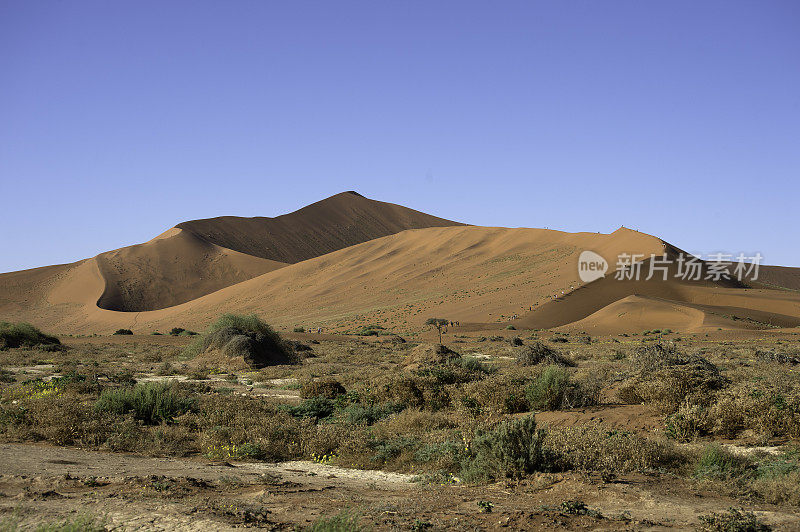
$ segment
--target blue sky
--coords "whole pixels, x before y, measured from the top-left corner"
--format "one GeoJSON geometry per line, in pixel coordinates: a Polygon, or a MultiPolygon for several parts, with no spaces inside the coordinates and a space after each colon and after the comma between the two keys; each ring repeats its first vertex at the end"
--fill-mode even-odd
{"type": "Polygon", "coordinates": [[[147,240],[183,220],[223,215],[276,216],[346,189],[470,224],[609,232],[622,225],[655,234],[690,252],[762,252],[766,263],[800,266],[800,183],[800,2],[682,1],[421,2],[193,1],[148,2],[68,1],[35,2],[2,0],[0,10],[0,272],[66,262],[147,240]]]}

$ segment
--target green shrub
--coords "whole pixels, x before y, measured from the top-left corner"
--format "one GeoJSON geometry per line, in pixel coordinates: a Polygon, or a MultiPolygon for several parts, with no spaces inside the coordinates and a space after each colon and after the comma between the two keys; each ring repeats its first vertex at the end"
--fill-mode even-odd
{"type": "Polygon", "coordinates": [[[133,335],[133,332],[129,329],[118,329],[112,334],[115,335],[133,335]]]}
{"type": "Polygon", "coordinates": [[[585,389],[579,383],[571,381],[569,372],[558,365],[551,365],[544,370],[541,375],[528,385],[525,389],[525,396],[531,409],[536,410],[554,410],[562,408],[573,408],[594,405],[597,401],[597,390],[585,389]]]}
{"type": "Polygon", "coordinates": [[[175,417],[192,409],[195,405],[194,399],[181,394],[173,384],[155,383],[138,384],[132,387],[104,390],[95,404],[95,409],[100,412],[106,412],[121,415],[133,412],[134,418],[148,424],[158,424],[164,422],[171,422],[175,417]]]}
{"type": "Polygon", "coordinates": [[[369,325],[363,326],[355,332],[356,335],[363,336],[377,336],[381,335],[384,328],[381,326],[373,324],[369,325]]]}
{"type": "Polygon", "coordinates": [[[332,415],[335,410],[335,405],[333,401],[324,397],[318,396],[307,399],[297,406],[281,405],[284,410],[294,417],[304,418],[323,419],[332,415]]]}
{"type": "Polygon", "coordinates": [[[15,324],[7,322],[0,322],[0,349],[9,348],[44,346],[52,345],[57,346],[61,344],[60,340],[56,337],[43,333],[37,328],[30,324],[22,322],[15,324]]]}
{"type": "Polygon", "coordinates": [[[186,331],[184,330],[186,329],[179,327],[175,327],[170,330],[169,335],[173,336],[177,336],[186,331]]]}
{"type": "Polygon", "coordinates": [[[480,373],[488,375],[496,372],[496,368],[486,364],[474,357],[464,356],[450,361],[450,364],[457,366],[474,373],[480,373]]]}
{"type": "Polygon", "coordinates": [[[557,366],[548,366],[538,378],[527,386],[525,392],[530,408],[537,410],[554,410],[559,408],[563,402],[564,396],[569,385],[569,374],[564,370],[557,366]]]}
{"type": "Polygon", "coordinates": [[[406,407],[399,403],[385,403],[381,404],[370,404],[366,405],[358,404],[351,404],[344,408],[342,412],[347,423],[357,425],[371,425],[391,415],[402,411],[406,407]]]}
{"type": "Polygon", "coordinates": [[[542,429],[537,429],[535,418],[532,414],[523,418],[504,421],[492,431],[476,435],[471,444],[472,454],[463,466],[462,473],[463,478],[468,481],[483,481],[508,477],[519,478],[536,471],[544,471],[552,469],[552,456],[543,445],[545,434],[542,429]]]}
{"type": "Polygon", "coordinates": [[[695,466],[694,476],[698,478],[707,478],[719,480],[728,480],[740,477],[746,472],[749,465],[745,459],[737,457],[717,445],[709,445],[703,451],[695,466]]]}
{"type": "Polygon", "coordinates": [[[464,358],[455,358],[443,364],[438,364],[424,367],[415,371],[416,374],[422,377],[432,377],[437,385],[466,383],[481,379],[485,375],[493,373],[495,368],[490,367],[473,358],[466,357],[464,358]]]}
{"type": "Polygon", "coordinates": [[[506,330],[516,330],[516,327],[513,325],[507,325],[506,328],[506,330]]]}
{"type": "Polygon", "coordinates": [[[293,328],[293,332],[298,333],[304,333],[306,328],[298,326],[293,328]]]}

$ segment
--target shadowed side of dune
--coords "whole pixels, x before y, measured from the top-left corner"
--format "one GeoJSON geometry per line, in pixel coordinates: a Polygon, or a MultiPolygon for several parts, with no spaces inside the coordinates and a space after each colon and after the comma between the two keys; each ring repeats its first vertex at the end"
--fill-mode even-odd
{"type": "Polygon", "coordinates": [[[273,218],[261,217],[247,218],[230,216],[184,222],[177,226],[210,243],[250,255],[285,263],[295,263],[374,239],[397,233],[404,230],[432,227],[456,226],[464,224],[440,218],[398,205],[368,199],[354,192],[344,192],[320,201],[288,214],[273,218]]]}
{"type": "Polygon", "coordinates": [[[284,266],[285,264],[229,250],[203,240],[183,230],[175,228],[149,242],[101,254],[96,259],[99,270],[105,282],[105,288],[97,303],[100,308],[126,312],[154,310],[174,306],[284,266]]]}

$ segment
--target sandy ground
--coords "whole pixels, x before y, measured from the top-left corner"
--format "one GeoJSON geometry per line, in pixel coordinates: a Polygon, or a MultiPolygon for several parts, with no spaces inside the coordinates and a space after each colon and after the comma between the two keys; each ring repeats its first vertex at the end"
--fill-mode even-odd
{"type": "MultiPolygon", "coordinates": [[[[377,471],[359,471],[309,462],[291,462],[276,464],[211,462],[201,459],[155,458],[35,445],[1,444],[0,449],[0,509],[6,516],[27,523],[43,522],[86,511],[105,518],[109,527],[128,530],[226,530],[243,526],[271,529],[288,529],[309,524],[322,515],[332,515],[348,507],[377,529],[406,530],[415,522],[430,523],[431,529],[485,530],[502,529],[643,530],[687,529],[697,522],[697,515],[722,510],[736,504],[723,496],[694,487],[678,479],[655,480],[638,474],[609,483],[577,475],[542,475],[522,484],[496,484],[480,487],[453,485],[428,485],[414,481],[413,476],[377,471]],[[561,502],[579,497],[602,516],[563,514],[558,508],[561,502]],[[494,506],[492,513],[480,513],[476,502],[490,500],[494,506]]],[[[781,530],[800,530],[800,511],[763,505],[753,508],[760,517],[781,530]]]]}

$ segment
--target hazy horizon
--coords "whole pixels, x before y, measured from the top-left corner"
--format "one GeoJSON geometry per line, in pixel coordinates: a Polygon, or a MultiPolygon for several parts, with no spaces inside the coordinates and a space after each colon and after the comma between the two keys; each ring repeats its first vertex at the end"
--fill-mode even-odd
{"type": "Polygon", "coordinates": [[[499,7],[477,2],[377,4],[366,2],[221,3],[201,1],[114,3],[87,1],[48,4],[13,1],[0,4],[0,63],[6,82],[0,86],[0,178],[3,194],[0,272],[71,262],[150,239],[182,221],[219,216],[278,216],[346,190],[468,224],[610,233],[622,225],[654,235],[690,252],[762,253],[765,264],[799,266],[797,198],[800,194],[800,5],[794,2],[615,3],[510,2],[499,7]]]}

